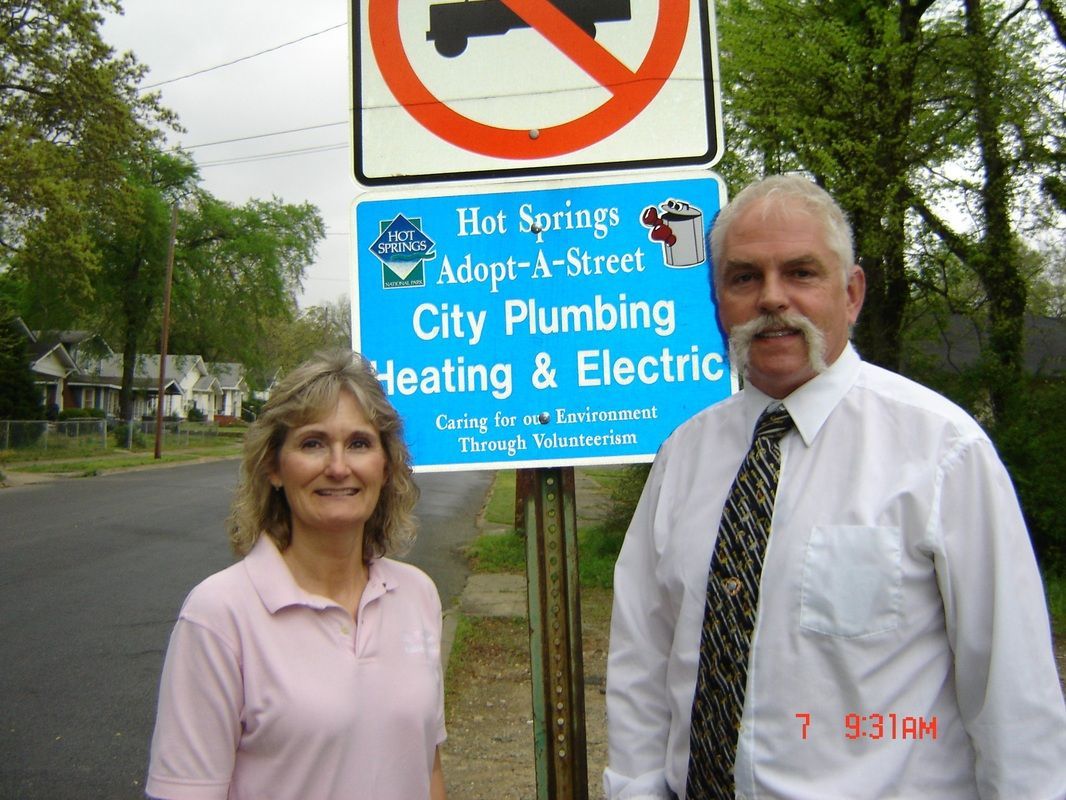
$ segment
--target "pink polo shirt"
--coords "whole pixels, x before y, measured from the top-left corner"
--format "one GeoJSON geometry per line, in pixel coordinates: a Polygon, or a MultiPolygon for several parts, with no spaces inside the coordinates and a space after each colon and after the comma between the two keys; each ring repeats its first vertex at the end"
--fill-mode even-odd
{"type": "Polygon", "coordinates": [[[271,539],[264,534],[245,559],[201,582],[186,599],[170,641],[163,672],[146,791],[151,797],[198,800],[415,800],[429,797],[429,782],[436,746],[446,738],[440,656],[441,606],[435,586],[425,573],[410,565],[386,559],[372,561],[356,624],[338,604],[300,589],[271,539]]]}

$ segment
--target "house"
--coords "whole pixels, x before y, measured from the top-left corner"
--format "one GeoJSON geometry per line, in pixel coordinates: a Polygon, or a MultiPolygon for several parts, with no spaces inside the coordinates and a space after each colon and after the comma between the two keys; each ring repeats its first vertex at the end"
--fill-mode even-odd
{"type": "MultiPolygon", "coordinates": [[[[984,350],[988,347],[987,334],[975,320],[960,314],[953,314],[945,319],[936,336],[923,339],[917,343],[917,351],[926,360],[937,365],[943,372],[959,374],[975,366],[984,350]]],[[[1026,314],[1024,318],[1024,370],[1030,376],[1047,379],[1061,379],[1066,373],[1066,320],[1026,314]]]]}
{"type": "Polygon", "coordinates": [[[213,362],[207,365],[209,372],[218,380],[222,394],[221,404],[217,410],[216,417],[221,424],[227,424],[241,419],[243,411],[243,402],[249,391],[249,387],[244,375],[244,366],[238,363],[213,362]]]}
{"type": "Polygon", "coordinates": [[[67,377],[77,369],[77,363],[61,342],[47,339],[41,339],[19,320],[17,322],[29,339],[30,368],[33,375],[34,382],[41,390],[43,404],[51,419],[71,403],[65,392],[67,377]]]}
{"type": "Polygon", "coordinates": [[[84,331],[27,331],[33,356],[31,367],[37,381],[41,385],[45,407],[53,409],[57,412],[70,408],[107,408],[107,392],[97,389],[87,395],[70,383],[70,378],[79,372],[79,360],[99,358],[113,353],[109,345],[99,335],[84,331]]]}
{"type": "MultiPolygon", "coordinates": [[[[110,417],[119,417],[123,364],[123,354],[114,352],[101,336],[85,331],[31,331],[21,319],[16,319],[16,325],[29,342],[30,367],[46,408],[55,413],[72,408],[98,408],[110,417]]],[[[207,365],[199,355],[167,355],[163,378],[163,415],[185,419],[193,408],[202,413],[205,420],[231,422],[241,418],[244,402],[250,391],[243,364],[220,362],[207,365]]],[[[158,355],[138,356],[134,371],[132,416],[136,418],[155,415],[159,390],[160,359],[158,355]]]]}
{"type": "MultiPolygon", "coordinates": [[[[186,418],[193,407],[199,410],[207,421],[213,421],[224,396],[219,380],[211,374],[199,355],[168,355],[165,360],[163,378],[163,415],[186,418]]],[[[103,408],[111,417],[119,414],[119,396],[123,366],[123,354],[114,353],[82,366],[81,370],[67,379],[73,395],[102,402],[92,407],[103,408]]],[[[132,417],[152,416],[156,413],[159,390],[160,359],[158,355],[139,356],[134,371],[132,417]]]]}

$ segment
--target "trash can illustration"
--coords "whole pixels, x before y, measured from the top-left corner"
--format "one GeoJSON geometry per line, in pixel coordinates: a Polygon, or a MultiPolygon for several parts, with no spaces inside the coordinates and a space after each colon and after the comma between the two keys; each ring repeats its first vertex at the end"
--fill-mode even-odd
{"type": "Polygon", "coordinates": [[[664,264],[668,267],[685,268],[701,264],[705,259],[705,249],[702,210],[682,200],[669,199],[660,204],[661,213],[652,205],[644,210],[641,220],[644,225],[650,228],[649,239],[662,243],[664,264]]]}

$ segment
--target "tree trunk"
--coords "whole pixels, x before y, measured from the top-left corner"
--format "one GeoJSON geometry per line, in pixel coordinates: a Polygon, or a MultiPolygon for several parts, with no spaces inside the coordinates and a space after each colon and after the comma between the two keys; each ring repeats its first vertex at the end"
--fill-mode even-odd
{"type": "Polygon", "coordinates": [[[984,228],[972,267],[983,285],[989,299],[989,396],[996,424],[1006,421],[1011,396],[1018,386],[1023,373],[1024,323],[1027,289],[1021,270],[1010,218],[1011,183],[999,123],[1002,118],[1002,109],[993,77],[989,54],[990,44],[983,16],[981,0],[965,0],[966,30],[975,57],[973,80],[977,137],[984,173],[980,196],[984,228]]]}

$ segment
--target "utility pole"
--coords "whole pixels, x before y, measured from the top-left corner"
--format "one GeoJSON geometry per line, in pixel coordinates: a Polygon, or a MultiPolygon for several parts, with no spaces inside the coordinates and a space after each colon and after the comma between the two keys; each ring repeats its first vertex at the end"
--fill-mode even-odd
{"type": "Polygon", "coordinates": [[[175,203],[172,207],[172,215],[165,274],[163,311],[158,385],[154,459],[162,459],[163,409],[165,370],[168,342],[171,289],[176,234],[178,218],[178,209],[175,203]]]}

